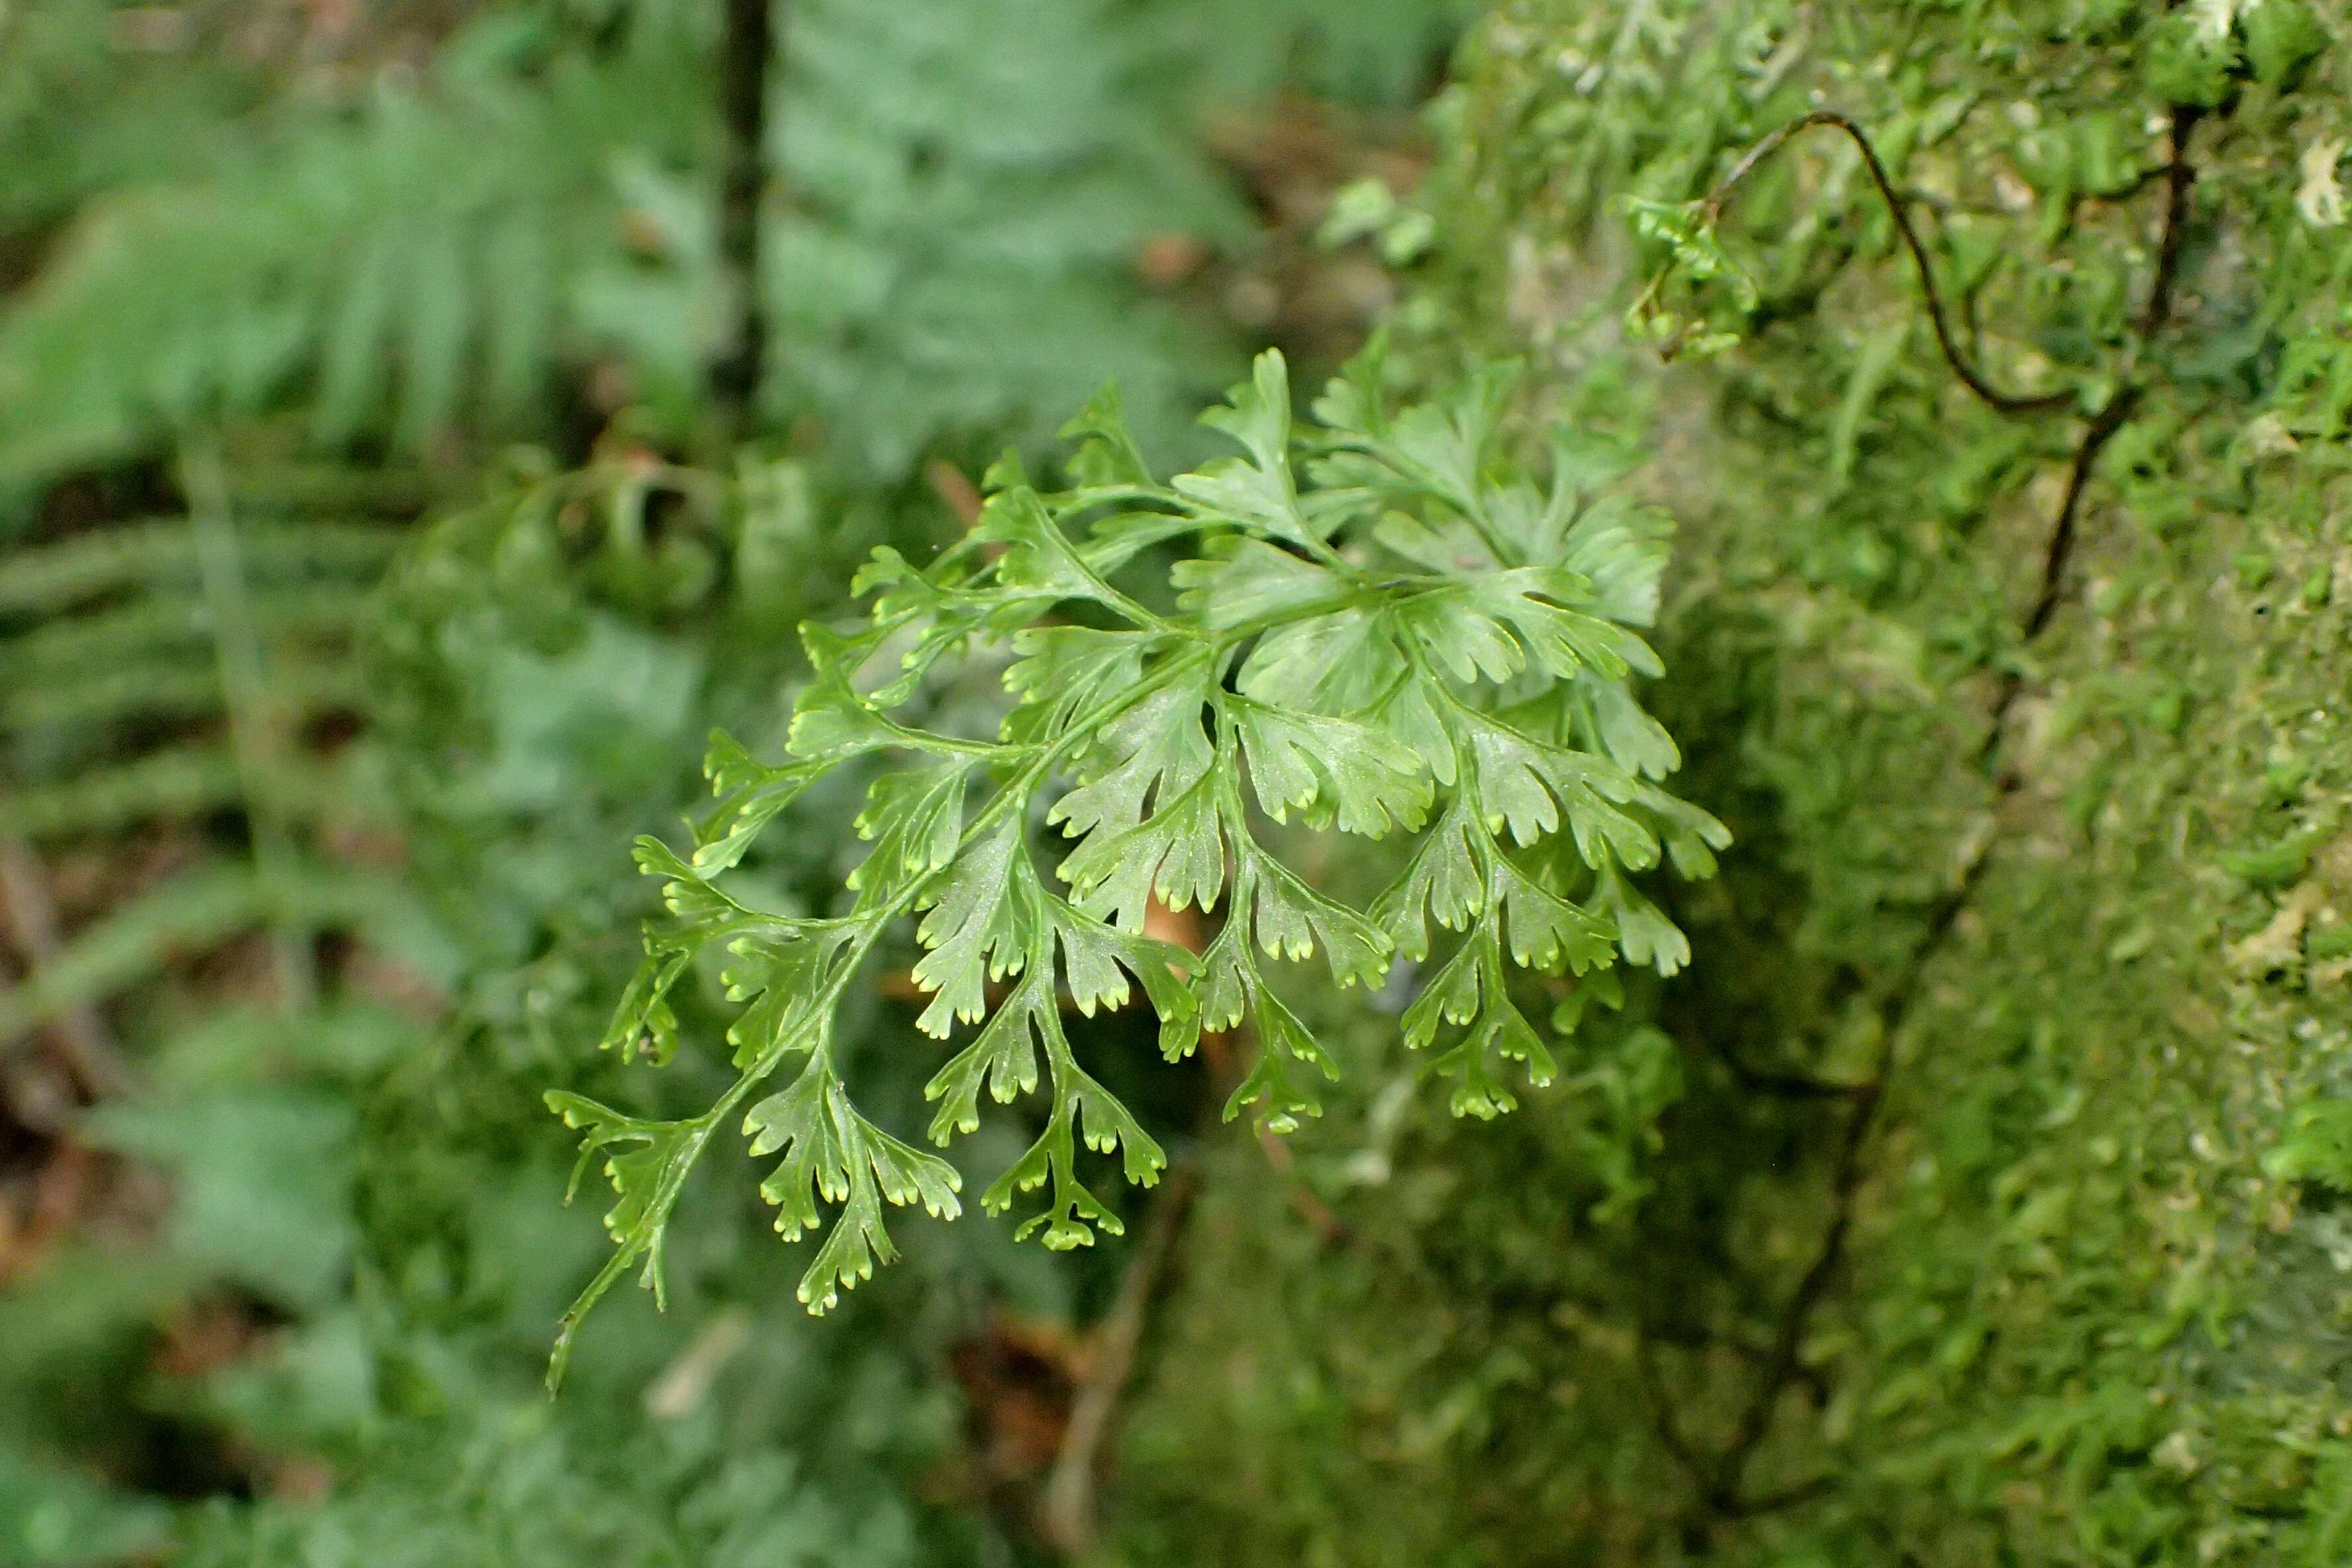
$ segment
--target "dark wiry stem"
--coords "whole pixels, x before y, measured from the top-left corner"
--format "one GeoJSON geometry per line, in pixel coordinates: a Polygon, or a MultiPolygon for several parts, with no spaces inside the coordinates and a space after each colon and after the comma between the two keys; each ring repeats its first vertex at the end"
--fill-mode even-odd
{"type": "Polygon", "coordinates": [[[1926,247],[1908,215],[1906,196],[1894,184],[1871,140],[1858,123],[1838,111],[1816,110],[1784,124],[1756,144],[1712,190],[1702,205],[1709,224],[1717,219],[1725,203],[1764,160],[1801,132],[1822,126],[1841,132],[1854,143],[1914,261],[1921,283],[1937,342],[1945,360],[1963,384],[1987,405],[2008,415],[2051,411],[2074,403],[2077,395],[2072,388],[2029,395],[2008,395],[1993,387],[1963,356],[1954,338],[1926,247]]]}
{"type": "Polygon", "coordinates": [[[728,438],[740,437],[750,423],[766,357],[765,315],[761,306],[761,208],[765,182],[766,100],[769,68],[781,32],[783,0],[726,0],[724,32],[720,47],[719,92],[724,146],[720,192],[719,252],[733,313],[730,330],[710,374],[712,395],[728,438]]]}
{"type": "MultiPolygon", "coordinates": [[[[1817,1496],[1822,1482],[1808,1483],[1763,1498],[1748,1498],[1743,1485],[1748,1466],[1770,1427],[1773,1412],[1789,1385],[1801,1374],[1804,1335],[1844,1259],[1869,1144],[1891,1079],[1895,1046],[1920,993],[1925,974],[1958,924],[1990,860],[1990,846],[1974,855],[1954,889],[1931,911],[1926,931],[1878,1002],[1882,1058],[1872,1077],[1850,1090],[1851,1107],[1831,1176],[1831,1218],[1821,1247],[1784,1307],[1763,1375],[1735,1425],[1733,1436],[1713,1467],[1698,1462],[1674,1427],[1659,1390],[1662,1430],[1669,1451],[1695,1475],[1705,1510],[1720,1519],[1749,1518],[1817,1496]]],[[[2116,390],[2088,423],[2073,456],[2067,484],[2046,545],[2039,594],[2023,625],[2024,642],[2042,636],[2061,602],[2084,493],[2101,451],[2126,425],[2147,390],[2145,381],[2132,378],[2116,390]]],[[[2204,111],[2179,105],[2172,110],[2168,163],[2164,170],[2168,196],[2150,295],[2136,324],[2132,357],[2170,323],[2194,171],[2187,160],[2188,143],[2204,111]]],[[[1751,151],[1719,188],[1712,205],[1780,142],[1809,123],[1832,123],[1855,138],[1891,205],[1895,200],[1874,153],[1856,127],[1838,115],[1815,115],[1791,123],[1751,151]]],[[[1953,353],[1923,252],[1897,205],[1895,213],[1917,261],[1946,357],[1971,389],[1997,407],[2003,407],[1953,353]]],[[[1987,760],[2000,748],[2022,681],[2014,674],[2004,683],[1990,714],[1987,760]]],[[[2021,775],[2009,767],[1996,773],[1995,789],[2004,805],[2022,787],[2021,775]]],[[[1751,1075],[1734,1062],[1734,1075],[1745,1083],[1751,1075]]]]}
{"type": "MultiPolygon", "coordinates": [[[[2065,571],[2071,558],[2076,535],[2076,521],[2092,470],[2105,445],[2120,431],[2138,400],[2141,389],[2129,385],[2118,389],[2090,423],[2075,450],[2063,498],[2051,530],[2036,600],[2023,625],[2023,640],[2032,641],[2046,627],[2062,597],[2065,571]]],[[[2003,715],[2014,694],[2014,680],[2004,688],[2004,700],[1998,708],[2003,715]]]]}
{"type": "Polygon", "coordinates": [[[1817,1079],[1806,1075],[1759,1068],[1747,1062],[1730,1044],[1709,1036],[1706,1043],[1741,1088],[1747,1091],[1790,1099],[1851,1100],[1864,1093],[1868,1086],[1864,1082],[1843,1082],[1817,1079]]]}
{"type": "MultiPolygon", "coordinates": [[[[1894,981],[1882,991],[1878,1005],[1882,1055],[1873,1076],[1855,1086],[1831,1179],[1831,1218],[1819,1250],[1784,1307],[1762,1374],[1705,1490],[1710,1509],[1727,1517],[1744,1517],[1769,1510],[1762,1500],[1745,1500],[1742,1484],[1748,1461],[1769,1430],[1774,1407],[1802,1368],[1803,1339],[1844,1258],[1864,1170],[1864,1157],[1885,1098],[1896,1041],[1925,973],[1958,925],[1958,917],[1971,899],[1990,857],[1981,851],[1968,864],[1958,885],[1934,908],[1925,932],[1894,981]]],[[[1791,1501],[1808,1493],[1790,1493],[1791,1501]]]]}
{"type": "MultiPolygon", "coordinates": [[[[2064,574],[2074,549],[2080,504],[2092,469],[2103,448],[2126,424],[2145,389],[2138,382],[2126,382],[2095,416],[2079,445],[2062,503],[2051,532],[2039,594],[2024,627],[2028,641],[2041,634],[2060,602],[2064,574]]],[[[2171,156],[2166,170],[2167,204],[2156,268],[2147,300],[2138,322],[2138,342],[2143,344],[2168,324],[2189,212],[2189,191],[2196,174],[2186,159],[2187,143],[2204,111],[2192,106],[2177,106],[2172,111],[2169,143],[2171,156]]]]}

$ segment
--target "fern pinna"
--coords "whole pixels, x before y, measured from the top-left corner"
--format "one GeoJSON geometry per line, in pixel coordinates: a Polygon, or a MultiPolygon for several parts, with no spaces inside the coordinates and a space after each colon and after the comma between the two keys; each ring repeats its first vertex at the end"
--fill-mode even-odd
{"type": "Polygon", "coordinates": [[[718,801],[685,858],[647,838],[637,858],[666,883],[667,907],[604,1044],[666,1058],[677,1042],[665,993],[706,949],[723,949],[728,994],[748,1005],[729,1033],[737,1080],[701,1115],[643,1121],[569,1093],[549,1096],[619,1192],[606,1222],[618,1248],[562,1321],[555,1373],[582,1314],[632,1265],[659,1291],[665,1221],[703,1146],[740,1110],[753,1157],[782,1156],[762,1189],[787,1239],[831,1224],[797,1294],[815,1312],[892,1258],[887,1205],[958,1214],[958,1172],[868,1121],[848,1096],[831,1036],[834,1009],[896,921],[916,916],[922,1030],[938,1037],[979,1026],[928,1085],[935,1144],[978,1128],[982,1090],[1002,1103],[1046,1086],[1045,1130],[981,1198],[992,1214],[1042,1186],[1046,1203],[1021,1229],[1067,1249],[1120,1225],[1079,1180],[1077,1146],[1119,1154],[1129,1182],[1154,1183],[1163,1151],[1074,1056],[1060,1011],[1121,1007],[1139,987],[1174,1061],[1206,1031],[1254,1027],[1255,1062],[1227,1104],[1281,1132],[1318,1110],[1309,1082],[1338,1068],[1276,986],[1265,961],[1322,957],[1338,984],[1376,985],[1402,960],[1421,977],[1402,1028],[1452,1083],[1454,1111],[1489,1117],[1514,1105],[1506,1061],[1540,1086],[1554,1075],[1553,1053],[1511,997],[1510,968],[1596,977],[1622,957],[1670,973],[1688,957],[1683,935],[1628,879],[1668,854],[1684,875],[1708,875],[1727,830],[1659,786],[1679,753],[1626,683],[1660,667],[1635,628],[1654,616],[1669,521],[1610,486],[1622,465],[1563,437],[1541,485],[1496,448],[1505,376],[1490,374],[1451,402],[1384,414],[1370,362],[1329,384],[1308,427],[1295,427],[1283,359],[1270,352],[1207,422],[1243,450],[1162,484],[1151,477],[1108,392],[1070,426],[1072,489],[1043,490],[1004,462],[977,526],[926,569],[883,549],[860,574],[872,611],[855,634],[803,627],[815,678],[797,700],[784,763],[767,766],[719,736],[708,763],[718,801]],[[830,769],[886,753],[856,826],[870,842],[841,914],[790,918],[740,902],[720,882],[766,826],[830,769]],[[1398,873],[1385,893],[1360,910],[1310,884],[1266,842],[1296,817],[1307,828],[1398,842],[1398,873]],[[932,731],[898,716],[950,661],[1009,651],[1002,681],[1013,702],[993,741],[932,731]],[[1224,914],[1200,953],[1146,933],[1152,901],[1224,914]],[[1173,551],[1160,608],[1119,585],[1173,551]]]}

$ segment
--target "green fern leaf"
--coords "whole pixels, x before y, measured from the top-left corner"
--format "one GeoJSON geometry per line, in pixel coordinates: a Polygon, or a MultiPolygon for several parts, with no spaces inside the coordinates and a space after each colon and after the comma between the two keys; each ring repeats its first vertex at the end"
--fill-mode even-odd
{"type": "Polygon", "coordinates": [[[1118,1152],[1126,1181],[1153,1182],[1166,1156],[1129,1110],[1078,1063],[1063,1022],[1064,998],[1084,1015],[1147,998],[1171,1060],[1209,1030],[1254,1027],[1255,1060],[1227,1107],[1280,1132],[1318,1111],[1311,1083],[1341,1068],[1289,999],[1281,966],[1320,956],[1336,985],[1375,987],[1456,932],[1403,1013],[1402,1031],[1452,1081],[1455,1111],[1489,1117],[1517,1103],[1507,1077],[1550,1082],[1562,1040],[1539,1034],[1514,998],[1515,974],[1685,963],[1688,943],[1631,879],[1669,852],[1685,875],[1705,875],[1728,836],[1716,820],[1658,786],[1680,754],[1624,682],[1658,666],[1634,628],[1655,610],[1664,520],[1605,490],[1608,474],[1563,461],[1546,488],[1494,447],[1507,376],[1486,376],[1456,401],[1385,415],[1360,375],[1326,394],[1324,426],[1296,426],[1283,360],[1270,353],[1208,422],[1243,450],[1160,485],[1148,479],[1107,395],[1081,416],[1077,489],[1042,490],[1007,464],[973,533],[927,568],[881,552],[860,579],[874,605],[864,627],[804,631],[816,677],[799,698],[782,768],[715,741],[709,771],[719,800],[690,860],[649,844],[639,859],[664,880],[669,917],[649,928],[646,967],[620,1006],[608,1045],[659,1034],[658,997],[698,951],[725,946],[730,994],[750,1004],[730,1034],[740,1078],[677,1132],[582,1114],[586,1152],[629,1139],[641,1148],[611,1159],[617,1257],[657,1264],[667,1173],[740,1109],[753,1154],[783,1156],[764,1188],[786,1237],[825,1231],[799,1296],[820,1312],[895,1255],[884,1217],[894,1205],[955,1213],[952,1169],[891,1139],[854,1107],[832,1046],[832,1012],[887,933],[914,921],[925,1034],[972,1033],[930,1081],[933,1142],[976,1130],[982,1102],[1046,1095],[1043,1134],[982,1196],[991,1214],[1042,1195],[1021,1231],[1074,1248],[1119,1222],[1080,1176],[1081,1152],[1118,1152]],[[849,912],[822,922],[759,915],[714,882],[818,776],[883,759],[856,824],[873,847],[848,878],[849,912]],[[1002,653],[1009,712],[989,742],[924,729],[911,700],[950,658],[1002,653]],[[1396,868],[1391,890],[1360,910],[1284,858],[1297,834],[1346,834],[1396,868]],[[1200,910],[1223,923],[1197,956],[1143,933],[1152,906],[1200,910]],[[1173,543],[1171,613],[1124,580],[1173,543]],[[751,1096],[791,1063],[788,1087],[751,1096]]]}

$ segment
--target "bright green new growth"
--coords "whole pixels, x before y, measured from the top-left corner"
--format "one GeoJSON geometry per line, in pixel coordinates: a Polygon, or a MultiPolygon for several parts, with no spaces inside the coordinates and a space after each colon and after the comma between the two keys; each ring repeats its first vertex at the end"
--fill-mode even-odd
{"type": "MultiPolygon", "coordinates": [[[[1727,830],[1658,786],[1680,756],[1625,683],[1660,666],[1634,628],[1654,617],[1669,520],[1612,489],[1622,458],[1561,438],[1541,486],[1495,448],[1505,377],[1489,374],[1451,404],[1383,414],[1370,363],[1329,384],[1310,427],[1294,428],[1284,362],[1272,352],[1207,421],[1244,452],[1161,484],[1150,478],[1108,392],[1071,425],[1074,489],[1041,492],[1007,462],[977,526],[927,570],[879,550],[858,583],[875,604],[855,636],[803,628],[816,676],[796,704],[786,763],[768,767],[722,735],[708,761],[719,805],[695,830],[691,859],[642,839],[639,864],[666,881],[667,908],[604,1043],[667,1058],[678,1035],[664,994],[701,952],[723,948],[729,995],[749,1005],[728,1034],[739,1079],[705,1113],[681,1121],[641,1121],[570,1093],[548,1096],[614,1183],[614,1255],[563,1321],[552,1375],[583,1312],[638,1260],[658,1294],[664,1226],[689,1168],[720,1124],[784,1068],[791,1076],[743,1114],[753,1156],[783,1156],[761,1188],[787,1240],[833,1222],[797,1294],[816,1313],[893,1257],[885,1205],[959,1213],[957,1171],[877,1127],[853,1106],[832,1050],[834,1008],[898,919],[916,915],[925,1033],[981,1026],[928,1085],[935,1144],[977,1128],[982,1090],[1006,1103],[1045,1084],[1052,1106],[1044,1133],[982,1196],[991,1214],[1050,1184],[1049,1203],[1021,1227],[1066,1249],[1121,1225],[1078,1180],[1076,1145],[1120,1153],[1127,1180],[1149,1186],[1166,1163],[1160,1147],[1075,1058],[1060,1013],[1119,1007],[1140,986],[1171,1062],[1192,1052],[1202,1031],[1254,1027],[1256,1060],[1227,1105],[1281,1132],[1318,1110],[1305,1072],[1338,1068],[1271,981],[1265,960],[1323,957],[1338,984],[1380,985],[1400,958],[1424,968],[1402,1028],[1452,1083],[1454,1110],[1486,1118],[1515,1106],[1506,1058],[1539,1087],[1554,1076],[1553,1054],[1511,995],[1512,969],[1596,978],[1619,957],[1670,973],[1688,959],[1683,934],[1627,879],[1669,855],[1685,876],[1707,876],[1727,830]],[[875,847],[851,876],[845,913],[802,919],[751,909],[718,885],[765,826],[829,770],[887,753],[856,826],[875,847]],[[1267,840],[1296,816],[1306,828],[1399,841],[1401,871],[1367,910],[1348,907],[1288,867],[1267,840]],[[1009,648],[1003,683],[1014,702],[993,742],[933,732],[895,716],[950,658],[1009,648]],[[1145,933],[1151,903],[1225,912],[1223,926],[1199,954],[1145,933]],[[1160,610],[1117,584],[1168,548],[1182,549],[1160,610]],[[1039,859],[1048,826],[1071,842],[1057,865],[1039,859]],[[1431,923],[1459,939],[1433,959],[1431,923]]],[[[1553,1026],[1568,1029],[1585,996],[1571,992],[1553,1026]]]]}

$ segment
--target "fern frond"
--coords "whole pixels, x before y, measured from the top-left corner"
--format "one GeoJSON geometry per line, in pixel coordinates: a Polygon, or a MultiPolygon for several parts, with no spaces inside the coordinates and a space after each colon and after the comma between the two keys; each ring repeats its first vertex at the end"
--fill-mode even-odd
{"type": "MultiPolygon", "coordinates": [[[[278,958],[282,998],[296,1005],[309,993],[312,937],[326,926],[346,929],[393,906],[362,877],[307,863],[292,836],[327,821],[346,825],[369,811],[368,770],[321,755],[299,739],[310,720],[361,711],[367,699],[353,636],[369,613],[366,590],[398,542],[394,528],[307,518],[282,509],[269,521],[236,517],[215,465],[191,464],[192,518],[130,523],[0,557],[0,735],[8,742],[0,833],[37,844],[159,826],[197,858],[184,870],[89,921],[0,1004],[8,1031],[113,997],[193,955],[266,930],[278,958]],[[240,819],[242,845],[210,853],[206,819],[221,813],[240,819]]],[[[296,488],[317,490],[318,475],[302,475],[296,488]]]]}
{"type": "MultiPolygon", "coordinates": [[[[502,61],[501,14],[457,33],[423,79],[332,117],[294,113],[258,153],[215,156],[94,199],[0,318],[0,487],[166,447],[189,433],[264,409],[299,415],[329,448],[364,434],[415,452],[446,434],[530,431],[554,372],[612,361],[630,372],[632,395],[677,423],[690,419],[722,310],[704,117],[710,76],[700,18],[634,22],[626,47],[553,47],[524,67],[502,61]]],[[[1244,233],[1247,219],[1200,148],[1181,94],[1168,90],[1160,30],[1098,0],[806,0],[791,7],[777,90],[782,201],[765,216],[763,298],[790,352],[769,369],[762,403],[779,423],[814,413],[854,467],[895,476],[938,441],[1033,434],[1108,374],[1129,384],[1148,428],[1171,425],[1232,363],[1226,342],[1139,292],[1133,259],[1153,236],[1244,233]]]]}
{"type": "Polygon", "coordinates": [[[859,580],[874,608],[855,633],[803,628],[815,679],[796,703],[784,763],[763,764],[721,736],[709,762],[718,806],[696,829],[690,858],[644,839],[638,861],[663,882],[669,917],[647,927],[646,963],[610,1026],[607,1047],[676,1040],[664,994],[699,953],[723,952],[729,995],[749,1005],[728,1034],[737,1081],[699,1116],[652,1123],[568,1097],[557,1107],[615,1183],[614,1255],[566,1319],[556,1370],[581,1314],[631,1266],[659,1286],[661,1235],[688,1169],[725,1120],[740,1112],[754,1154],[784,1156],[764,1188],[787,1238],[831,1225],[798,1294],[816,1312],[894,1256],[882,1219],[890,1205],[954,1213],[955,1170],[892,1139],[852,1105],[833,1046],[833,1012],[887,933],[914,920],[926,1034],[977,1030],[929,1083],[935,1143],[977,1128],[982,1092],[1001,1102],[1045,1088],[1045,1131],[982,1200],[994,1213],[1043,1188],[1045,1205],[1023,1225],[1057,1249],[1086,1245],[1118,1221],[1079,1178],[1077,1148],[1119,1152],[1128,1181],[1150,1184],[1165,1156],[1135,1119],[1078,1061],[1061,1021],[1061,996],[1087,1014],[1144,995],[1171,1060],[1190,1053],[1202,1031],[1253,1026],[1257,1060],[1226,1108],[1280,1132],[1318,1111],[1311,1079],[1339,1072],[1267,963],[1321,957],[1338,985],[1379,985],[1401,956],[1419,968],[1402,1030],[1453,1082],[1455,1111],[1488,1117],[1517,1103],[1506,1070],[1549,1082],[1555,1052],[1513,999],[1514,973],[1594,974],[1623,960],[1670,973],[1688,957],[1683,937],[1631,879],[1669,854],[1685,875],[1708,875],[1726,830],[1654,784],[1679,758],[1626,683],[1659,665],[1634,628],[1653,616],[1668,524],[1658,511],[1588,483],[1595,466],[1563,461],[1548,487],[1509,462],[1493,437],[1505,385],[1490,375],[1453,403],[1386,412],[1373,368],[1330,385],[1309,428],[1294,427],[1284,362],[1273,353],[1206,422],[1242,451],[1161,484],[1146,472],[1108,394],[1073,424],[1075,489],[1042,492],[1007,464],[973,531],[927,569],[879,550],[859,580]],[[887,758],[856,827],[871,843],[838,916],[788,919],[740,903],[720,885],[764,826],[834,769],[887,758]],[[1003,650],[1012,709],[993,742],[935,732],[901,713],[950,665],[1003,650]],[[1300,827],[1393,845],[1394,881],[1369,908],[1352,908],[1292,868],[1275,827],[1296,817],[1300,827]],[[1223,928],[1197,955],[1146,933],[1152,904],[1223,912],[1223,928]],[[1143,563],[1168,547],[1187,552],[1152,593],[1143,563]],[[1042,823],[1066,840],[1057,860],[1034,837],[1042,823]]]}
{"type": "Polygon", "coordinates": [[[63,952],[24,983],[0,994],[0,1039],[11,1039],[69,1009],[112,995],[153,972],[175,951],[215,944],[257,923],[271,908],[270,892],[251,868],[238,864],[201,867],[162,882],[118,907],[78,934],[63,952]]]}
{"type": "MultiPolygon", "coordinates": [[[[244,808],[249,802],[251,785],[226,744],[201,742],[154,751],[117,763],[78,771],[64,782],[19,787],[0,803],[0,831],[37,841],[125,830],[160,818],[184,820],[219,811],[244,808]]],[[[265,783],[273,805],[281,812],[305,818],[347,810],[352,801],[348,783],[337,771],[299,757],[278,759],[265,783]]]]}
{"type": "MultiPolygon", "coordinates": [[[[414,896],[383,879],[345,867],[307,862],[267,873],[248,862],[203,864],[148,888],[79,931],[51,961],[14,988],[0,991],[0,1041],[11,1040],[74,1007],[100,1002],[130,990],[185,952],[216,946],[278,922],[310,929],[373,924],[395,931],[415,919],[414,896]]],[[[430,951],[422,939],[404,944],[421,953],[430,951]]]]}
{"type": "Polygon", "coordinates": [[[0,232],[25,234],[50,226],[93,193],[182,175],[215,156],[268,90],[268,72],[249,50],[223,46],[218,21],[200,12],[150,13],[145,19],[178,35],[170,49],[126,48],[127,19],[119,7],[91,0],[17,0],[0,19],[0,150],[9,174],[0,184],[0,232]]]}
{"type": "Polygon", "coordinates": [[[183,816],[232,804],[238,797],[239,777],[235,762],[224,746],[205,744],[158,751],[119,764],[94,769],[62,784],[16,789],[0,805],[0,831],[32,839],[121,827],[160,815],[183,816]]]}
{"type": "MultiPolygon", "coordinates": [[[[218,714],[223,695],[215,670],[187,665],[182,668],[92,671],[0,696],[0,730],[23,731],[47,727],[69,729],[138,720],[191,721],[218,714]]],[[[273,693],[287,711],[295,716],[361,707],[368,694],[362,671],[347,664],[311,666],[274,679],[273,693]]]]}
{"type": "MultiPolygon", "coordinates": [[[[131,521],[57,543],[10,552],[0,559],[0,613],[51,615],[107,593],[158,585],[193,585],[198,578],[196,543],[184,518],[131,521]]],[[[307,520],[297,523],[249,521],[240,528],[241,554],[248,576],[257,584],[318,576],[341,576],[349,581],[370,581],[382,571],[402,542],[396,531],[380,525],[307,520]]]]}
{"type": "MultiPolygon", "coordinates": [[[[103,662],[126,665],[202,655],[211,640],[210,616],[200,600],[166,595],[145,596],[113,607],[45,620],[24,635],[0,643],[0,679],[43,680],[103,662]]],[[[343,636],[366,615],[371,589],[360,582],[310,581],[292,587],[257,587],[251,596],[252,617],[258,632],[277,639],[331,638],[343,636]]]]}

